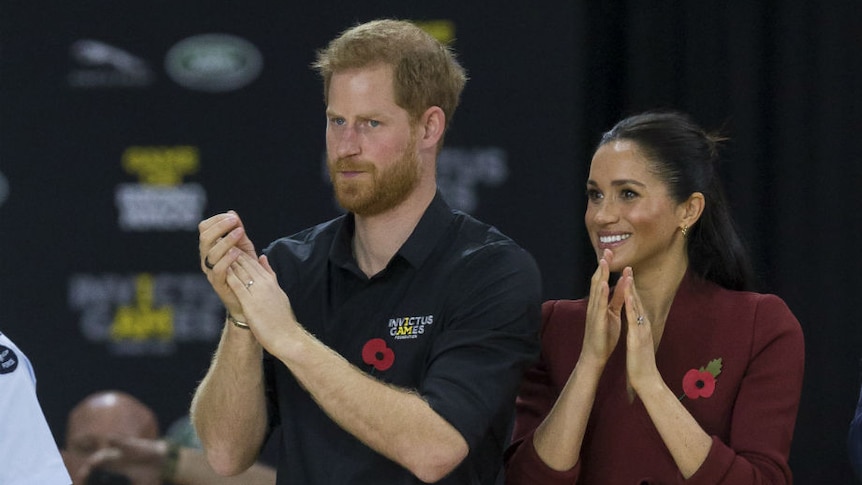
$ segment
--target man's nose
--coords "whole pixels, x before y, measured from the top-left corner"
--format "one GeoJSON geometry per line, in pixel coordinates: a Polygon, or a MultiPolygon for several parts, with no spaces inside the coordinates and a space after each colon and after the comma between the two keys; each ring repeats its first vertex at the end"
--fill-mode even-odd
{"type": "Polygon", "coordinates": [[[333,131],[335,153],[338,159],[354,156],[360,153],[360,146],[358,134],[354,126],[343,126],[333,131]]]}

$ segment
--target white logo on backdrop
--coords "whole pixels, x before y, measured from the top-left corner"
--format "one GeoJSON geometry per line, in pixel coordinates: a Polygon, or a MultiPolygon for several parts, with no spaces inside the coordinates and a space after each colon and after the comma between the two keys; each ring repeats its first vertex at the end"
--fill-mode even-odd
{"type": "Polygon", "coordinates": [[[79,67],[71,71],[68,75],[68,82],[70,86],[83,88],[106,87],[142,87],[150,85],[153,80],[153,74],[145,61],[123,50],[101,41],[89,39],[82,39],[73,43],[70,48],[70,55],[79,67]]]}
{"type": "Polygon", "coordinates": [[[472,212],[478,208],[479,201],[478,186],[496,187],[504,183],[508,177],[507,154],[502,148],[495,147],[479,148],[461,148],[453,147],[442,149],[438,157],[437,166],[437,181],[439,189],[446,200],[452,207],[468,213],[472,212]]]}
{"type": "Polygon", "coordinates": [[[173,46],[166,54],[165,67],[167,74],[178,84],[189,89],[210,92],[222,92],[240,89],[255,80],[259,75],[263,66],[263,57],[258,49],[247,40],[228,34],[203,34],[184,39],[173,46]]]}
{"type": "Polygon", "coordinates": [[[187,183],[174,187],[161,187],[138,184],[120,184],[116,187],[115,200],[119,215],[119,228],[128,231],[159,230],[163,231],[184,230],[196,230],[203,213],[207,198],[203,187],[196,183],[187,183]]]}

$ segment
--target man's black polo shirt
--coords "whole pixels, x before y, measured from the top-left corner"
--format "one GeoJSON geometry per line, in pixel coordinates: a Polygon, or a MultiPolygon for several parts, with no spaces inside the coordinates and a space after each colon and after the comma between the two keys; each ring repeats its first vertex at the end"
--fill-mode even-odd
{"type": "MultiPolygon", "coordinates": [[[[355,219],[349,214],[273,242],[265,251],[281,285],[289,297],[298,321],[313,335],[361,369],[379,380],[419,392],[434,410],[460,431],[470,447],[469,457],[440,484],[501,484],[502,454],[509,441],[514,402],[523,370],[537,357],[541,291],[540,274],[532,257],[499,231],[463,213],[451,210],[438,193],[415,229],[384,270],[368,279],[358,267],[351,251],[355,219]]],[[[265,366],[269,390],[271,426],[282,426],[281,449],[278,467],[278,484],[396,484],[421,483],[410,472],[364,445],[328,418],[282,363],[267,354],[265,366]]]]}

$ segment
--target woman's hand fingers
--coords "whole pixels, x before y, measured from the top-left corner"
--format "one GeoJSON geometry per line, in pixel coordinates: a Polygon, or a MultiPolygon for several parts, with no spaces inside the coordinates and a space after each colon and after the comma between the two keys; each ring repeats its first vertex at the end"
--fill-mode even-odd
{"type": "Polygon", "coordinates": [[[618,341],[620,332],[620,324],[619,313],[621,305],[616,308],[616,315],[609,305],[609,298],[610,290],[608,281],[610,276],[610,263],[613,258],[613,253],[606,249],[591,280],[590,297],[587,309],[587,318],[582,356],[592,358],[601,363],[606,362],[618,341]]]}
{"type": "Polygon", "coordinates": [[[624,272],[619,285],[625,285],[624,295],[627,324],[627,373],[629,382],[636,392],[647,382],[654,377],[661,378],[656,367],[655,356],[655,347],[652,332],[652,323],[643,306],[636,288],[631,268],[627,268],[624,272]]]}

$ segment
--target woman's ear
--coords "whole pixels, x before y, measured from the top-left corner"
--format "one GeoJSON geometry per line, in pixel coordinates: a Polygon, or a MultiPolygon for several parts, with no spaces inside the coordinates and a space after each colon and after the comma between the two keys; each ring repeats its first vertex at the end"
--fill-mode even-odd
{"type": "Polygon", "coordinates": [[[694,192],[689,197],[682,205],[682,220],[681,222],[684,227],[691,227],[698,221],[702,214],[705,207],[705,198],[701,192],[694,192]]]}

